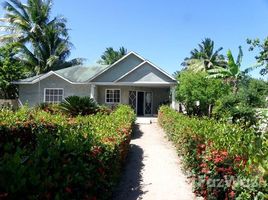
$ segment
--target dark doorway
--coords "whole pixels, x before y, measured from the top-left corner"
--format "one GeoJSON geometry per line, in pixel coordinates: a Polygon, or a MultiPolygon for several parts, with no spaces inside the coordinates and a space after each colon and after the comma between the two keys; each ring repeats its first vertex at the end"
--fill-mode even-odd
{"type": "Polygon", "coordinates": [[[138,96],[137,100],[138,98],[137,105],[137,115],[139,116],[143,116],[144,114],[144,92],[138,92],[138,96]]]}

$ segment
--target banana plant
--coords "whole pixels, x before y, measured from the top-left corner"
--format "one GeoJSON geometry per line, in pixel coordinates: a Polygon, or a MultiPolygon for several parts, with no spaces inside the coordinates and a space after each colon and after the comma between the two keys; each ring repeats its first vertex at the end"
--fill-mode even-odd
{"type": "Polygon", "coordinates": [[[243,71],[241,69],[241,65],[243,56],[243,52],[241,46],[239,46],[239,51],[238,56],[236,62],[235,60],[231,51],[232,50],[228,50],[227,53],[227,62],[226,67],[217,67],[213,69],[208,70],[208,78],[221,78],[225,80],[225,81],[233,86],[233,92],[236,94],[238,90],[238,82],[252,69],[250,68],[249,68],[243,71]]]}

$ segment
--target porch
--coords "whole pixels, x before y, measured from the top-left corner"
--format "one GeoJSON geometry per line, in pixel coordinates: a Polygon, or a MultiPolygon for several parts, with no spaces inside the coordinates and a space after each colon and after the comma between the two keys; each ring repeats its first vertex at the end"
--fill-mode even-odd
{"type": "Polygon", "coordinates": [[[157,115],[158,109],[160,105],[167,104],[171,104],[175,98],[174,87],[169,85],[145,86],[146,85],[141,86],[119,85],[92,85],[91,88],[91,95],[99,104],[106,105],[111,107],[117,104],[126,104],[130,105],[134,109],[138,116],[144,116],[148,117],[152,116],[157,115]]]}

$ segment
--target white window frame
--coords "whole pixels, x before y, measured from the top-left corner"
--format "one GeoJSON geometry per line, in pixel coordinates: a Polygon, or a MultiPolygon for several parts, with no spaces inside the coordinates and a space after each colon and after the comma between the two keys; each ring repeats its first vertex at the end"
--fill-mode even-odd
{"type": "Polygon", "coordinates": [[[60,101],[56,102],[52,101],[54,102],[49,102],[51,101],[47,102],[46,101],[46,91],[49,90],[62,90],[62,100],[64,100],[64,88],[44,88],[44,97],[43,102],[46,103],[60,103],[60,101]]]}
{"type": "Polygon", "coordinates": [[[121,89],[115,88],[109,88],[105,89],[105,103],[108,104],[120,104],[121,102],[121,89]],[[114,90],[112,91],[119,90],[119,102],[107,102],[107,91],[110,90],[114,90]]]}

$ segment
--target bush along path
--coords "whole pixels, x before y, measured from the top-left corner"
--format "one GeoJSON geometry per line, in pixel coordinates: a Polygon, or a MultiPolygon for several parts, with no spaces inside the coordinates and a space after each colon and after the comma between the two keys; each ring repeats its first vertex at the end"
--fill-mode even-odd
{"type": "Polygon", "coordinates": [[[193,178],[194,190],[197,196],[202,196],[206,200],[210,200],[214,199],[221,200],[237,199],[242,200],[262,200],[268,198],[267,173],[268,175],[268,146],[267,133],[259,133],[252,129],[244,129],[237,125],[222,123],[214,120],[197,118],[193,117],[191,118],[178,113],[166,106],[160,108],[158,117],[159,123],[164,129],[168,137],[176,146],[179,153],[182,157],[184,166],[188,172],[191,172],[191,177],[193,178]]]}
{"type": "Polygon", "coordinates": [[[125,159],[128,150],[132,128],[136,116],[130,107],[121,105],[112,114],[105,114],[97,113],[96,115],[69,117],[63,114],[53,114],[40,110],[23,108],[17,112],[6,110],[1,110],[0,115],[0,199],[86,199],[90,200],[105,199],[110,199],[111,192],[117,183],[121,170],[121,166],[125,159]]]}
{"type": "Polygon", "coordinates": [[[128,155],[126,164],[120,184],[114,195],[114,200],[135,200],[139,199],[146,200],[192,200],[195,198],[190,185],[187,183],[187,179],[180,169],[180,163],[175,149],[171,143],[166,139],[163,130],[155,123],[151,124],[142,124],[136,125],[132,138],[130,151],[128,155]]]}

